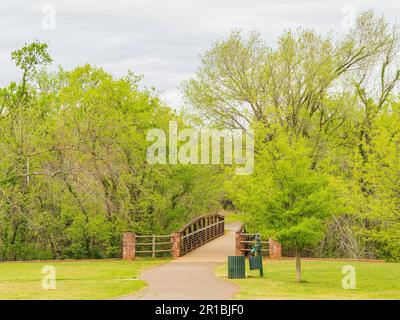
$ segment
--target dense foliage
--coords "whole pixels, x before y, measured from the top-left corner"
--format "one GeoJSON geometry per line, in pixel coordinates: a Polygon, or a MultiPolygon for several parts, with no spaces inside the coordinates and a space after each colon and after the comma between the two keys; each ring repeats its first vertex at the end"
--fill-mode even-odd
{"type": "Polygon", "coordinates": [[[221,181],[218,176],[221,169],[209,167],[187,166],[165,166],[149,165],[146,160],[146,149],[150,142],[146,141],[146,134],[150,128],[167,128],[169,119],[181,120],[169,108],[165,107],[151,91],[138,89],[140,78],[130,73],[124,78],[116,79],[101,69],[86,65],[70,71],[60,70],[54,73],[45,72],[40,67],[51,62],[46,44],[35,42],[12,53],[12,58],[23,73],[21,82],[11,84],[0,92],[0,260],[11,260],[49,258],[96,258],[120,256],[122,232],[127,231],[148,234],[175,230],[194,216],[214,210],[218,205],[221,181]]]}

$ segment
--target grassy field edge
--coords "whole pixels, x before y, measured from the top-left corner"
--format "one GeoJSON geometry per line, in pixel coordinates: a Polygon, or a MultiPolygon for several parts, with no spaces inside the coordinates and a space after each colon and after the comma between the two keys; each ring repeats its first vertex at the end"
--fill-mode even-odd
{"type": "Polygon", "coordinates": [[[224,280],[232,282],[240,287],[240,291],[233,299],[294,299],[298,300],[313,299],[323,300],[336,299],[400,299],[400,263],[369,262],[318,260],[306,260],[302,262],[304,282],[299,284],[295,282],[295,263],[294,259],[271,260],[267,258],[264,262],[264,277],[260,278],[258,270],[254,271],[248,271],[248,260],[246,260],[246,279],[227,279],[227,264],[219,266],[215,272],[216,276],[224,280]],[[348,266],[354,268],[356,289],[343,289],[342,283],[347,275],[348,266]]]}
{"type": "Polygon", "coordinates": [[[3,300],[49,300],[89,300],[116,299],[124,296],[133,294],[146,287],[145,281],[139,279],[140,274],[144,271],[148,269],[167,262],[172,259],[138,259],[131,262],[119,260],[82,260],[73,261],[7,262],[0,263],[0,299],[3,300]],[[55,270],[55,289],[46,289],[46,286],[49,282],[50,270],[55,270]]]}

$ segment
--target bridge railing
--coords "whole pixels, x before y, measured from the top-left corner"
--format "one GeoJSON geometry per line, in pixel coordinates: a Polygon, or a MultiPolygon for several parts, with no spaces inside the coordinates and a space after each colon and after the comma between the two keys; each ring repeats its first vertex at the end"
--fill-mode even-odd
{"type": "Polygon", "coordinates": [[[171,255],[175,257],[181,256],[224,234],[224,216],[217,214],[210,214],[197,217],[184,226],[179,232],[175,232],[170,235],[137,235],[131,232],[124,233],[123,238],[123,251],[122,255],[124,260],[133,260],[139,255],[150,255],[154,258],[160,256],[171,255]]]}
{"type": "Polygon", "coordinates": [[[210,214],[201,216],[193,220],[182,228],[179,232],[180,234],[180,255],[183,255],[224,234],[224,216],[217,214],[210,214]]]}

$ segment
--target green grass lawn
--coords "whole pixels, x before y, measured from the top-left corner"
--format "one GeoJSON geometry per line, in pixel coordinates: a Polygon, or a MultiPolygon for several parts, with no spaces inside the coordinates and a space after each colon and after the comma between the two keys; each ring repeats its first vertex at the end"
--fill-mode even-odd
{"type": "MultiPolygon", "coordinates": [[[[259,270],[248,272],[248,262],[246,259],[246,269],[247,279],[228,280],[240,285],[240,293],[234,298],[239,299],[400,299],[400,263],[383,263],[340,261],[302,261],[302,274],[304,283],[295,283],[295,261],[292,259],[282,260],[267,260],[264,265],[264,278],[259,278],[259,270]],[[345,274],[342,274],[342,267],[346,265],[351,265],[355,267],[356,275],[356,289],[343,289],[341,283],[345,274]]],[[[227,280],[227,266],[224,265],[217,269],[217,275],[227,280]]]]}
{"type": "Polygon", "coordinates": [[[145,282],[137,279],[141,271],[148,268],[167,261],[167,259],[140,259],[130,262],[117,260],[113,261],[107,260],[80,261],[74,262],[34,262],[0,263],[0,299],[108,299],[122,296],[130,294],[139,290],[146,286],[145,282]],[[56,273],[56,289],[44,290],[42,287],[42,280],[45,275],[41,272],[44,265],[50,265],[55,267],[56,273]]]}

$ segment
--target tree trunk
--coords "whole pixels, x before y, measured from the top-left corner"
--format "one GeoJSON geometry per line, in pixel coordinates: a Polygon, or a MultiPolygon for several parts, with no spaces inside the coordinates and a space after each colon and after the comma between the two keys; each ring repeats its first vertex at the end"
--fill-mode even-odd
{"type": "Polygon", "coordinates": [[[299,252],[296,252],[296,282],[299,283],[301,282],[301,257],[299,252]]]}

